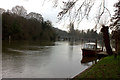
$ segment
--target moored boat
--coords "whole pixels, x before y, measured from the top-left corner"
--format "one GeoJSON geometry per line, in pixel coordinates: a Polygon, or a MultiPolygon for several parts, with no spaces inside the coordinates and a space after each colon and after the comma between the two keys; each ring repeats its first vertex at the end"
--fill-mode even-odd
{"type": "Polygon", "coordinates": [[[99,49],[101,48],[97,48],[97,47],[96,43],[86,43],[85,42],[84,47],[82,50],[82,55],[85,56],[95,56],[97,53],[103,51],[99,49]]]}

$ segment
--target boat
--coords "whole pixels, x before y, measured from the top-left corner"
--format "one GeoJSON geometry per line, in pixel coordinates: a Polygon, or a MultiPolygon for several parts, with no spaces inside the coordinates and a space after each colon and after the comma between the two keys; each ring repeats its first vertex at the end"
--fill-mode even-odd
{"type": "Polygon", "coordinates": [[[97,44],[92,42],[90,43],[85,43],[83,48],[82,49],[82,55],[85,56],[96,56],[97,53],[103,51],[99,48],[97,48],[97,44]]]}

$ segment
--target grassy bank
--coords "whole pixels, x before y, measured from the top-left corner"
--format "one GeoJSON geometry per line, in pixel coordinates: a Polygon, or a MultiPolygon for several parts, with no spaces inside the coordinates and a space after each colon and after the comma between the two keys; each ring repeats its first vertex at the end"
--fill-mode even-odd
{"type": "Polygon", "coordinates": [[[114,56],[109,56],[102,59],[96,64],[93,65],[89,68],[75,77],[74,79],[73,77],[73,80],[77,80],[81,78],[83,79],[84,78],[120,78],[120,55],[118,56],[116,57],[118,58],[114,58],[114,56]]]}

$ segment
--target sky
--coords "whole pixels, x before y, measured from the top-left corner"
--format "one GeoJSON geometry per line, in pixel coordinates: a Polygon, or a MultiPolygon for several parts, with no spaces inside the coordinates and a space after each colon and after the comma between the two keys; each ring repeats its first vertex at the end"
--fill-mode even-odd
{"type": "MultiPolygon", "coordinates": [[[[68,22],[67,20],[63,20],[62,22],[58,22],[57,16],[58,14],[61,10],[61,9],[60,7],[54,8],[53,5],[53,3],[49,1],[51,0],[45,0],[45,3],[44,0],[0,0],[0,8],[4,8],[5,10],[9,9],[10,10],[17,5],[22,6],[27,10],[27,13],[34,12],[41,14],[44,18],[46,20],[50,20],[52,22],[53,26],[63,30],[68,30],[68,27],[67,27],[69,23],[68,22]]],[[[87,21],[85,18],[79,25],[76,24],[74,25],[76,29],[81,29],[79,30],[86,29],[90,29],[94,28],[95,22],[92,20],[87,21]]],[[[106,0],[106,5],[107,7],[110,11],[113,16],[114,12],[113,14],[114,11],[113,4],[114,6],[114,3],[118,0],[106,0]]],[[[93,12],[95,11],[93,8],[93,12]]],[[[99,2],[99,0],[98,0],[98,4],[99,2]]],[[[92,14],[91,14],[91,15],[95,16],[92,14]]]]}

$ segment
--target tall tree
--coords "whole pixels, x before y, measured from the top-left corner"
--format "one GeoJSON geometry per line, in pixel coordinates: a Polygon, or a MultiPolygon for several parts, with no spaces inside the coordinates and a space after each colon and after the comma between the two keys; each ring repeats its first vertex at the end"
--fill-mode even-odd
{"type": "Polygon", "coordinates": [[[69,33],[71,36],[71,40],[74,41],[75,32],[74,27],[74,23],[70,23],[69,26],[69,33]]]}
{"type": "Polygon", "coordinates": [[[27,13],[27,10],[22,6],[16,6],[12,8],[12,12],[15,14],[19,15],[20,16],[26,17],[27,13]]]}
{"type": "Polygon", "coordinates": [[[113,33],[113,37],[115,40],[115,45],[117,46],[115,46],[117,53],[119,48],[120,50],[119,45],[120,47],[120,0],[113,6],[117,9],[113,12],[115,12],[111,20],[112,23],[110,27],[112,27],[110,28],[114,30],[113,33]]]}
{"type": "Polygon", "coordinates": [[[109,27],[107,26],[102,25],[101,33],[102,32],[103,33],[103,37],[105,45],[106,51],[109,55],[113,54],[112,49],[110,45],[109,30],[108,31],[109,27]]]}
{"type": "Polygon", "coordinates": [[[113,6],[117,9],[114,11],[115,13],[112,18],[111,20],[112,24],[111,23],[111,28],[117,31],[118,30],[120,29],[120,0],[113,6]]]}

